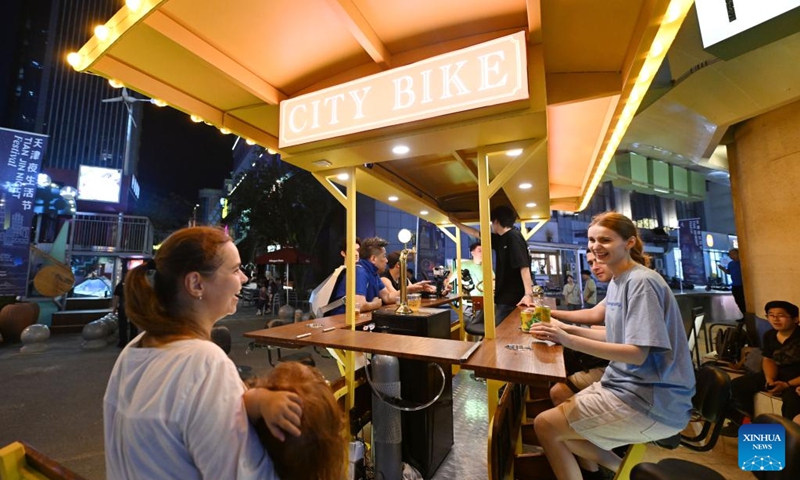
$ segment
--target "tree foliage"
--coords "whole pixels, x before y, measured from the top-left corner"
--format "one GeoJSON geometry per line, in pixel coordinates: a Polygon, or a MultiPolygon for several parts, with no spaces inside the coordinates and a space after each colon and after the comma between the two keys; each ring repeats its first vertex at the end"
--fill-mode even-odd
{"type": "Polygon", "coordinates": [[[250,251],[240,251],[243,257],[243,262],[252,261],[256,255],[266,252],[266,246],[275,244],[297,247],[300,251],[311,254],[316,251],[320,232],[326,227],[328,215],[339,205],[309,172],[297,168],[278,160],[259,163],[237,180],[238,185],[229,198],[230,202],[229,213],[224,222],[231,224],[237,219],[240,231],[247,232],[245,243],[250,251]]]}
{"type": "Polygon", "coordinates": [[[175,230],[186,227],[192,211],[193,203],[173,192],[166,195],[143,189],[141,197],[134,207],[134,214],[148,217],[153,225],[154,231],[154,243],[159,244],[175,230]]]}

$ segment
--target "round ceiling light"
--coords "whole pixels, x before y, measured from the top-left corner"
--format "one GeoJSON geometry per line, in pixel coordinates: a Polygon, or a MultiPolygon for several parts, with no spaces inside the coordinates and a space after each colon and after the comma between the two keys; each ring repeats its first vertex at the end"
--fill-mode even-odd
{"type": "Polygon", "coordinates": [[[402,145],[398,145],[394,147],[393,147],[392,151],[394,154],[401,155],[409,153],[410,149],[408,146],[402,145]]]}

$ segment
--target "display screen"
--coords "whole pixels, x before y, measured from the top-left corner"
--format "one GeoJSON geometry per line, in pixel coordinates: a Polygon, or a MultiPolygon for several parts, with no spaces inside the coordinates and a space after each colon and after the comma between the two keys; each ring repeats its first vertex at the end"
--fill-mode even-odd
{"type": "Polygon", "coordinates": [[[84,201],[96,201],[112,203],[119,203],[122,179],[122,171],[117,169],[113,169],[80,165],[78,188],[79,194],[78,199],[84,201]]]}

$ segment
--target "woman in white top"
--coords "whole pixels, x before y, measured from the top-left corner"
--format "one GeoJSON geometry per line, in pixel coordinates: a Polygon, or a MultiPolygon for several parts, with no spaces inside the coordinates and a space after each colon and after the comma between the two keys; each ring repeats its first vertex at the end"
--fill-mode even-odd
{"type": "Polygon", "coordinates": [[[273,435],[280,439],[300,434],[302,402],[294,392],[275,392],[261,388],[247,390],[232,362],[219,347],[210,341],[211,327],[220,319],[235,312],[241,287],[246,278],[241,271],[237,248],[223,231],[208,227],[181,229],[166,240],[153,260],[130,271],[125,282],[125,297],[128,317],[143,331],[121,353],[112,372],[104,399],[106,473],[108,479],[277,479],[272,462],[259,441],[251,422],[263,418],[273,435]]]}
{"type": "Polygon", "coordinates": [[[618,469],[621,460],[610,449],[623,445],[648,442],[672,436],[683,430],[689,421],[695,387],[695,378],[679,308],[671,290],[661,276],[647,267],[649,259],[643,252],[643,245],[635,225],[625,216],[611,211],[595,216],[588,230],[589,248],[598,262],[605,264],[613,275],[605,300],[605,329],[589,328],[564,324],[554,320],[549,324],[537,324],[531,331],[537,339],[554,341],[572,349],[610,360],[600,381],[581,391],[564,403],[537,416],[534,421],[535,430],[558,480],[581,480],[582,476],[575,455],[600,464],[614,471],[618,469]]]}

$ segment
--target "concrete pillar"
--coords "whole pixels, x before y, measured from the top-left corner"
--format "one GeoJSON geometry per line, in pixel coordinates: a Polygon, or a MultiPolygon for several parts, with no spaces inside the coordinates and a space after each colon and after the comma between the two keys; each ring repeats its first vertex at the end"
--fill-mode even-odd
{"type": "Polygon", "coordinates": [[[795,102],[746,121],[736,127],[734,143],[728,147],[734,214],[736,223],[748,311],[764,317],[763,307],[768,300],[781,299],[800,305],[800,203],[796,193],[800,185],[800,102],[795,102]]]}

